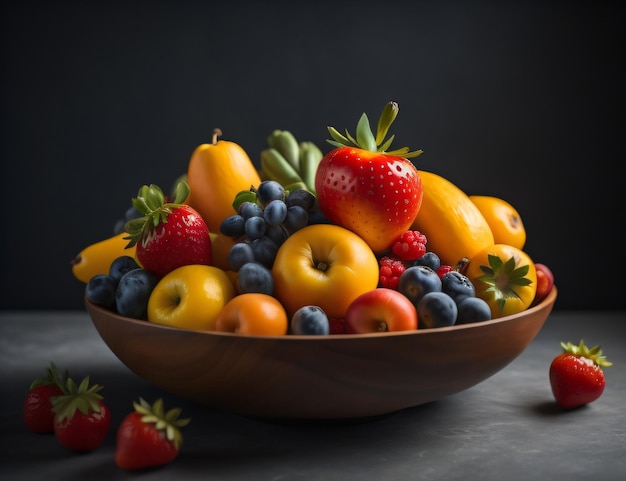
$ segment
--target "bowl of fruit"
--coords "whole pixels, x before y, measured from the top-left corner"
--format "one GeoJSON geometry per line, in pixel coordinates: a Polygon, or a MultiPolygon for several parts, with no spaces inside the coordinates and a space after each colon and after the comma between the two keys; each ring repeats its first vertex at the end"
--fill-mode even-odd
{"type": "Polygon", "coordinates": [[[333,149],[325,154],[311,142],[298,143],[290,132],[275,130],[268,138],[269,147],[261,153],[260,171],[238,144],[214,138],[212,143],[200,145],[192,155],[187,173],[169,196],[156,185],[143,185],[132,201],[132,212],[118,233],[83,250],[73,262],[73,273],[85,283],[85,307],[104,342],[131,371],[166,391],[203,404],[247,416],[279,420],[327,420],[371,418],[434,401],[472,387],[506,367],[529,345],[547,320],[558,296],[553,274],[545,264],[535,263],[524,249],[526,234],[518,212],[502,198],[468,195],[450,181],[434,173],[418,169],[411,160],[422,151],[391,150],[387,132],[398,111],[394,102],[384,108],[375,137],[363,113],[355,137],[329,128],[333,149]]]}

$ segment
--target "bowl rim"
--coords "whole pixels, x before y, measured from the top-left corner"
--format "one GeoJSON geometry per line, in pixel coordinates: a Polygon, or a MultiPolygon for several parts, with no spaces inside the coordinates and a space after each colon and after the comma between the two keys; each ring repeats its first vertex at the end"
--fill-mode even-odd
{"type": "Polygon", "coordinates": [[[114,317],[120,321],[126,322],[151,329],[158,329],[166,331],[183,332],[198,334],[205,336],[215,336],[242,339],[258,339],[282,341],[288,340],[296,342],[313,340],[321,342],[342,340],[354,340],[377,337],[387,337],[425,335],[458,331],[507,322],[517,318],[523,317],[544,309],[555,303],[557,296],[557,288],[555,284],[546,297],[539,303],[517,313],[493,319],[471,323],[433,328],[426,328],[402,331],[376,332],[355,334],[351,333],[324,335],[297,335],[293,334],[277,335],[254,335],[220,331],[198,330],[163,325],[144,320],[127,317],[95,304],[84,297],[84,301],[88,311],[98,311],[110,317],[114,317]]]}

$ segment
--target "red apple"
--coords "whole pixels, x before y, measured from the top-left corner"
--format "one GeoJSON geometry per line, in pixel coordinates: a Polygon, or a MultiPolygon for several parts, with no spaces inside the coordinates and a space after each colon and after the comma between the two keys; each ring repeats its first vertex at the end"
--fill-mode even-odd
{"type": "Polygon", "coordinates": [[[414,330],[418,328],[418,318],[416,308],[410,300],[398,291],[388,288],[377,288],[362,294],[353,300],[349,306],[345,315],[346,331],[350,333],[369,333],[414,330]]]}
{"type": "Polygon", "coordinates": [[[537,305],[544,299],[545,299],[552,289],[554,284],[554,276],[551,270],[544,264],[539,263],[535,263],[536,272],[537,278],[537,287],[533,305],[537,305]]]}

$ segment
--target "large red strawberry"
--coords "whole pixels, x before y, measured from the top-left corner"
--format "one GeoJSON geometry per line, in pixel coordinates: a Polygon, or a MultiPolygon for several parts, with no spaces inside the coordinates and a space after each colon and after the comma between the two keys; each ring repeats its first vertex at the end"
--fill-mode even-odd
{"type": "Polygon", "coordinates": [[[593,402],[601,396],[605,388],[605,379],[602,367],[607,367],[613,364],[607,361],[599,346],[588,348],[581,339],[578,345],[560,342],[564,351],[553,359],[549,371],[549,377],[552,391],[556,401],[562,408],[571,409],[593,402]]]}
{"type": "Polygon", "coordinates": [[[53,362],[46,371],[45,377],[41,377],[34,380],[31,384],[23,403],[23,418],[26,425],[29,430],[36,433],[52,433],[54,430],[54,413],[52,410],[51,398],[57,396],[64,394],[64,387],[67,377],[67,372],[60,372],[53,362]]]}
{"type": "Polygon", "coordinates": [[[111,423],[111,413],[103,398],[98,392],[103,388],[97,384],[90,386],[89,377],[85,377],[78,386],[72,378],[67,379],[65,387],[66,392],[62,395],[51,399],[55,415],[54,422],[54,433],[60,443],[67,448],[74,451],[85,452],[94,450],[103,443],[111,423]]]}
{"type": "Polygon", "coordinates": [[[189,193],[189,185],[183,180],[176,186],[174,202],[167,202],[162,190],[154,184],[142,186],[136,198],[131,199],[133,206],[142,213],[142,217],[129,221],[125,228],[128,233],[129,247],[136,245],[136,257],[143,268],[160,278],[176,268],[186,265],[195,264],[212,265],[212,248],[208,226],[198,212],[190,206],[183,204],[189,193]]]}
{"type": "Polygon", "coordinates": [[[188,424],[190,420],[189,418],[179,419],[181,411],[178,407],[165,412],[162,399],[158,399],[152,406],[140,397],[139,403],[133,402],[135,410],[126,416],[118,428],[116,441],[115,460],[118,467],[128,470],[135,470],[160,466],[170,463],[178,456],[183,440],[180,428],[188,424]]]}
{"type": "Polygon", "coordinates": [[[337,147],[324,156],[317,168],[315,183],[320,210],[331,221],[356,233],[365,240],[375,253],[380,253],[390,247],[396,238],[409,229],[419,210],[423,196],[421,181],[417,169],[409,159],[422,154],[421,150],[410,152],[407,147],[388,152],[394,137],[386,138],[389,128],[397,116],[399,106],[394,102],[389,102],[379,118],[376,136],[371,131],[369,121],[364,112],[357,125],[355,138],[347,130],[345,136],[332,127],[327,127],[333,140],[328,142],[337,147]]]}

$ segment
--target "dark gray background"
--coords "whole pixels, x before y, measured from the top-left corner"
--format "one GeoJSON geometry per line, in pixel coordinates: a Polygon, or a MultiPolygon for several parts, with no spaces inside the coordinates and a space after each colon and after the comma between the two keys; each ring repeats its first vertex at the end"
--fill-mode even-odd
{"type": "Polygon", "coordinates": [[[278,128],[292,131],[299,140],[312,140],[326,152],[327,125],[353,130],[362,111],[375,120],[388,100],[400,103],[395,145],[424,149],[417,166],[444,175],[469,193],[503,196],[521,212],[528,234],[527,253],[553,269],[560,291],[557,309],[622,309],[622,240],[617,234],[625,219],[618,192],[624,177],[615,170],[624,161],[621,33],[624,9],[615,2],[496,1],[272,2],[208,2],[179,0],[148,2],[3,2],[1,20],[2,49],[1,230],[0,309],[82,309],[83,286],[71,274],[69,261],[85,246],[108,236],[142,184],[155,183],[167,187],[184,171],[196,145],[209,141],[212,128],[221,127],[225,138],[241,144],[256,162],[270,132],[278,128]]]}

